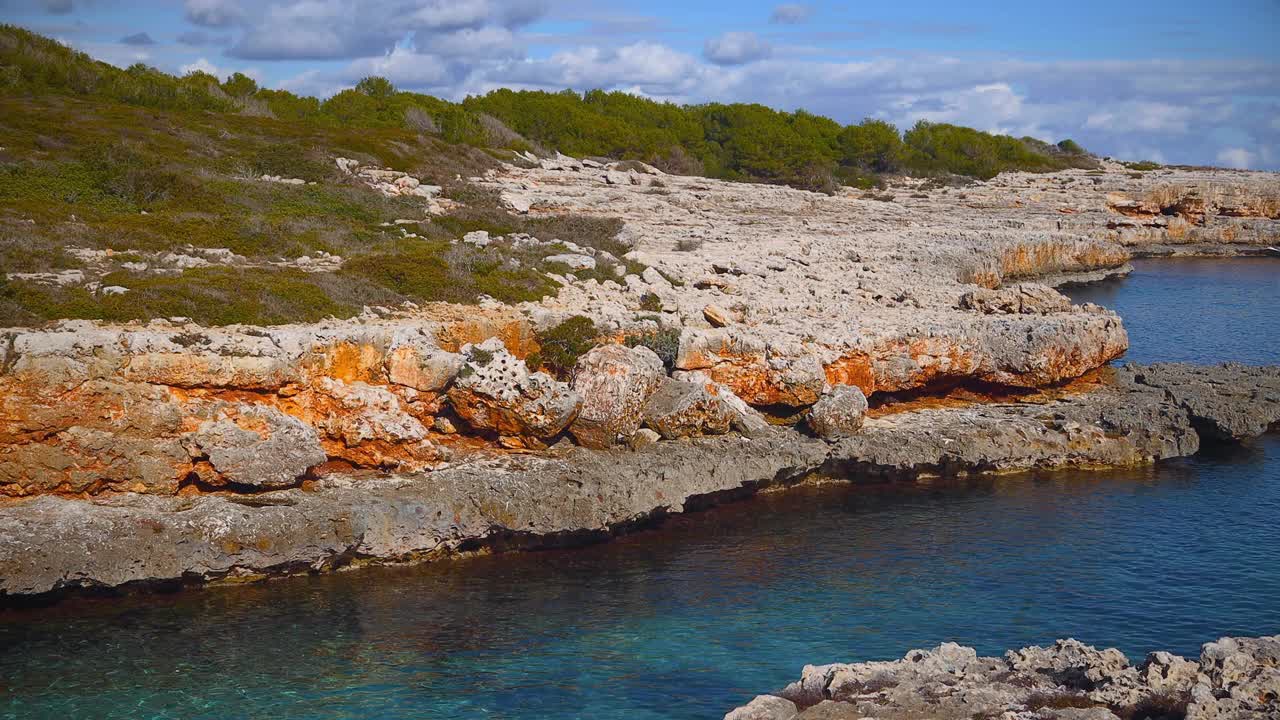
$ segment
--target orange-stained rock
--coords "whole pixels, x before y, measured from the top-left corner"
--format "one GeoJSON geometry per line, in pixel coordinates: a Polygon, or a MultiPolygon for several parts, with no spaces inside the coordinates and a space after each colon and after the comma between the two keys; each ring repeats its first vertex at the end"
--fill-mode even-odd
{"type": "Polygon", "coordinates": [[[662,362],[653,351],[645,347],[630,348],[612,344],[598,347],[583,355],[575,365],[572,387],[583,399],[582,408],[568,429],[582,446],[600,449],[627,442],[642,424],[644,403],[657,388],[665,373],[662,362]]]}
{"type": "Polygon", "coordinates": [[[448,393],[450,404],[456,414],[474,430],[512,438],[548,439],[563,431],[576,416],[582,405],[582,397],[563,382],[559,382],[542,372],[530,373],[524,362],[507,351],[500,340],[495,338],[467,349],[467,361],[448,393]]]}

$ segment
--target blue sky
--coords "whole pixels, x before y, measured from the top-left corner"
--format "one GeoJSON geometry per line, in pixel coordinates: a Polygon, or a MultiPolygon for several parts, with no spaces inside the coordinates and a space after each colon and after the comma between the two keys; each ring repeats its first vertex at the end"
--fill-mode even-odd
{"type": "Polygon", "coordinates": [[[1071,136],[1097,152],[1127,158],[1280,170],[1280,0],[1248,0],[1227,3],[1079,1],[1071,3],[921,2],[810,3],[538,0],[0,0],[0,18],[54,37],[118,66],[141,61],[168,71],[246,72],[266,85],[324,97],[369,74],[385,75],[399,86],[454,99],[497,88],[615,88],[679,102],[751,101],[786,109],[802,107],[848,123],[872,115],[905,127],[920,119],[959,123],[994,131],[1056,140],[1071,136]]]}

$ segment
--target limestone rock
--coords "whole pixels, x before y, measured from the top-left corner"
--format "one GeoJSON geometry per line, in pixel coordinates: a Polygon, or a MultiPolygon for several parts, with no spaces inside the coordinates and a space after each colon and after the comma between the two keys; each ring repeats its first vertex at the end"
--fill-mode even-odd
{"type": "Polygon", "coordinates": [[[323,463],[327,458],[314,428],[269,406],[237,404],[224,409],[217,418],[202,423],[191,437],[192,446],[207,458],[215,473],[205,479],[213,484],[233,483],[239,485],[268,488],[288,486],[294,483],[313,466],[323,463]]]}
{"type": "Polygon", "coordinates": [[[1159,363],[1146,366],[1127,365],[1120,370],[1122,374],[1138,384],[1162,390],[1190,413],[1198,428],[1215,439],[1237,439],[1260,435],[1280,420],[1280,367],[1258,367],[1227,363],[1213,368],[1177,363],[1159,363]]]}
{"type": "Polygon", "coordinates": [[[836,385],[821,397],[810,410],[808,417],[808,425],[815,434],[823,438],[832,439],[854,435],[862,426],[864,416],[868,408],[867,399],[861,390],[855,386],[845,385],[836,385]]]}
{"type": "Polygon", "coordinates": [[[759,699],[724,716],[728,718],[776,717],[767,713],[776,706],[780,717],[848,719],[877,718],[937,718],[943,720],[967,720],[974,717],[998,717],[1043,720],[1114,720],[1119,717],[1183,717],[1192,720],[1259,720],[1280,715],[1280,636],[1255,638],[1225,638],[1203,646],[1199,664],[1167,653],[1152,653],[1140,672],[1131,667],[1118,649],[1099,650],[1073,640],[1061,640],[1049,647],[1032,647],[1008,651],[1003,658],[979,657],[973,649],[947,643],[931,650],[911,650],[900,660],[804,667],[800,678],[778,694],[801,711],[759,699]]]}
{"type": "Polygon", "coordinates": [[[579,358],[573,373],[573,390],[583,398],[582,407],[569,429],[581,445],[597,449],[606,448],[627,440],[641,427],[645,403],[664,378],[664,369],[661,361],[653,351],[645,347],[630,348],[620,345],[603,345],[593,349],[579,358]]]}
{"type": "Polygon", "coordinates": [[[789,720],[797,715],[798,709],[794,703],[786,699],[771,695],[759,695],[746,705],[729,712],[724,716],[724,720],[789,720]]]}
{"type": "Polygon", "coordinates": [[[666,439],[722,434],[727,433],[732,425],[734,417],[733,411],[722,399],[708,391],[705,385],[667,378],[649,398],[644,407],[644,423],[666,439]]]}
{"type": "Polygon", "coordinates": [[[1020,314],[1043,315],[1058,312],[1069,312],[1073,306],[1068,298],[1052,288],[1032,283],[1024,283],[1007,288],[995,290],[982,288],[968,292],[961,297],[959,305],[962,309],[973,310],[987,314],[1020,314]]]}
{"type": "Polygon", "coordinates": [[[499,339],[493,338],[469,349],[466,363],[448,393],[450,403],[456,413],[473,429],[495,433],[501,436],[540,439],[548,439],[563,431],[577,415],[582,405],[582,397],[565,383],[557,381],[543,372],[530,373],[524,362],[510,354],[499,339]]]}
{"type": "Polygon", "coordinates": [[[575,270],[582,270],[595,269],[597,264],[595,258],[586,255],[570,253],[547,256],[544,261],[550,263],[558,263],[566,265],[575,270]]]}
{"type": "Polygon", "coordinates": [[[727,326],[731,323],[731,318],[728,312],[716,305],[712,304],[703,308],[703,316],[713,327],[720,328],[727,326]]]}
{"type": "Polygon", "coordinates": [[[660,441],[661,437],[658,433],[648,428],[639,428],[631,437],[628,444],[632,450],[638,450],[649,446],[660,441]]]}
{"type": "Polygon", "coordinates": [[[753,437],[769,431],[771,427],[767,419],[735,394],[727,385],[717,382],[701,371],[677,371],[672,374],[673,379],[703,384],[707,391],[721,399],[732,415],[731,425],[732,429],[746,436],[753,437]]]}
{"type": "Polygon", "coordinates": [[[427,392],[439,391],[447,386],[462,368],[465,359],[460,354],[448,352],[436,347],[419,344],[406,344],[395,348],[388,353],[384,362],[388,379],[391,383],[427,392]]]}

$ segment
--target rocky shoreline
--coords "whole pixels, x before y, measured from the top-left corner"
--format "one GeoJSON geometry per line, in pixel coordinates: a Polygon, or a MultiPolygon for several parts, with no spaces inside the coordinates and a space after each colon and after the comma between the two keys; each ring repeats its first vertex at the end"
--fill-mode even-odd
{"type": "Polygon", "coordinates": [[[501,193],[514,213],[621,214],[629,260],[646,268],[613,281],[564,279],[558,294],[535,303],[369,309],[362,318],[290,326],[203,328],[176,317],[123,326],[67,320],[42,329],[0,330],[0,600],[104,588],[238,581],[513,547],[540,547],[595,540],[657,518],[775,486],[829,477],[857,482],[1064,467],[1130,466],[1195,453],[1202,440],[1233,440],[1259,434],[1280,419],[1280,368],[1173,366],[1106,368],[1129,344],[1121,319],[1102,307],[1073,304],[1046,284],[1124,273],[1133,255],[1210,243],[1226,252],[1249,252],[1274,239],[1280,207],[1273,175],[1173,170],[1157,184],[1121,170],[1006,176],[953,191],[912,181],[896,203],[848,190],[834,197],[783,188],[662,175],[651,169],[603,170],[562,156],[529,170],[511,167],[474,180],[501,193]],[[575,318],[589,318],[599,337],[559,378],[537,367],[550,331],[575,318]]]}
{"type": "Polygon", "coordinates": [[[1228,638],[1205,644],[1197,661],[1158,650],[1134,667],[1118,649],[1098,650],[1074,640],[1059,640],[1052,646],[1010,650],[1002,657],[979,657],[974,649],[947,642],[932,650],[911,650],[899,661],[805,666],[801,678],[775,695],[762,695],[725,715],[725,720],[853,720],[872,717],[887,720],[1000,718],[1004,720],[1117,720],[1121,719],[1264,720],[1280,716],[1280,636],[1228,638]]]}
{"type": "Polygon", "coordinates": [[[757,432],[663,442],[636,449],[595,450],[561,445],[546,453],[489,456],[431,472],[360,477],[337,473],[315,479],[307,488],[169,496],[120,492],[87,500],[46,495],[0,505],[0,593],[15,597],[77,588],[246,580],[377,563],[398,563],[475,550],[544,547],[593,541],[646,521],[777,486],[828,476],[859,482],[1064,467],[1131,466],[1196,452],[1202,439],[1243,438],[1263,432],[1280,417],[1280,368],[1157,366],[1127,366],[1089,388],[1004,402],[917,409],[866,418],[857,434],[824,440],[791,428],[763,428],[757,432]]]}

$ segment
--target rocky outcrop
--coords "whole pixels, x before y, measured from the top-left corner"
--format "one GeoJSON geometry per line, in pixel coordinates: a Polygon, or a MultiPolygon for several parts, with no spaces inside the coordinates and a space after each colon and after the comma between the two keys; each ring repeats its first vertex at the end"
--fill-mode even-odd
{"type": "Polygon", "coordinates": [[[1033,283],[1026,283],[998,290],[982,288],[964,294],[960,299],[960,307],[988,314],[1020,314],[1041,315],[1070,311],[1071,303],[1069,299],[1051,288],[1033,283]]]}
{"type": "Polygon", "coordinates": [[[820,398],[810,410],[807,420],[808,426],[817,436],[827,439],[836,439],[854,435],[863,426],[863,418],[868,408],[867,401],[861,390],[854,386],[836,385],[820,398]]]}
{"type": "Polygon", "coordinates": [[[560,382],[543,372],[530,372],[525,363],[509,353],[500,341],[492,339],[468,349],[466,362],[447,395],[453,410],[473,429],[496,434],[507,446],[522,447],[550,439],[566,429],[581,409],[584,399],[566,383],[560,382]]]}
{"type": "Polygon", "coordinates": [[[675,439],[728,433],[735,419],[732,409],[702,383],[684,381],[666,378],[648,398],[643,409],[644,424],[666,439],[675,439]]]}
{"type": "Polygon", "coordinates": [[[655,392],[666,374],[661,361],[650,349],[643,347],[630,349],[620,345],[605,345],[591,350],[579,359],[574,369],[573,388],[584,400],[581,410],[569,430],[582,446],[600,449],[627,442],[642,425],[644,403],[655,392]]]}
{"type": "MultiPolygon", "coordinates": [[[[595,450],[561,446],[539,454],[473,453],[429,472],[355,477],[340,473],[319,473],[302,485],[244,493],[233,484],[221,492],[176,496],[142,492],[104,493],[88,500],[46,495],[0,502],[0,595],[42,593],[61,589],[185,579],[194,582],[320,571],[351,563],[410,561],[475,547],[539,547],[602,538],[645,520],[813,477],[865,482],[1069,466],[1133,465],[1194,452],[1200,444],[1191,413],[1166,390],[1143,385],[1122,373],[1092,387],[1025,397],[1021,401],[926,408],[867,417],[859,433],[831,443],[785,428],[768,428],[751,436],[728,434],[653,443],[635,442],[646,430],[637,431],[629,449],[595,450]]],[[[675,413],[678,431],[704,435],[731,427],[732,416],[704,384],[668,379],[666,392],[695,403],[700,413],[675,413]],[[711,413],[715,423],[705,426],[702,413],[711,413]]],[[[188,453],[179,446],[179,462],[190,462],[188,453]]],[[[1251,402],[1273,402],[1260,395],[1251,402]]]]}
{"type": "Polygon", "coordinates": [[[1237,439],[1259,435],[1280,420],[1280,368],[1247,366],[1233,363],[1212,367],[1175,363],[1163,363],[1147,366],[1127,365],[1120,371],[1136,384],[1162,390],[1189,413],[1199,431],[1215,439],[1237,439]]]}
{"type": "Polygon", "coordinates": [[[1163,651],[1152,652],[1136,667],[1115,648],[1100,651],[1074,640],[1060,640],[1050,647],[1031,647],[1009,651],[1001,658],[978,656],[974,649],[947,642],[931,650],[911,650],[902,660],[804,667],[801,678],[775,695],[764,695],[725,715],[726,720],[768,719],[773,720],[858,720],[869,717],[902,720],[926,717],[941,720],[969,720],[976,717],[1001,717],[1031,720],[1105,720],[1184,717],[1188,720],[1260,720],[1280,716],[1280,636],[1253,638],[1224,638],[1204,645],[1197,663],[1163,651]]]}
{"type": "Polygon", "coordinates": [[[1265,175],[1249,174],[1230,179],[1205,174],[1155,184],[1137,192],[1115,191],[1106,194],[1106,206],[1114,215],[1108,226],[1117,233],[1117,240],[1141,254],[1191,254],[1257,250],[1280,239],[1280,188],[1273,182],[1267,184],[1265,175]]]}
{"type": "Polygon", "coordinates": [[[115,491],[176,494],[185,484],[271,486],[300,482],[312,467],[329,462],[364,468],[417,470],[445,460],[452,438],[434,430],[435,419],[447,410],[444,392],[462,369],[461,346],[492,336],[514,352],[527,353],[536,347],[529,323],[509,310],[475,310],[462,319],[447,305],[392,319],[329,322],[303,326],[206,328],[166,321],[130,326],[110,326],[68,320],[45,330],[16,330],[0,334],[0,495],[21,496],[44,493],[76,495],[115,491]]]}

